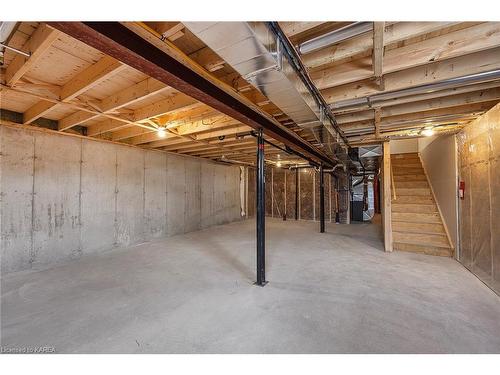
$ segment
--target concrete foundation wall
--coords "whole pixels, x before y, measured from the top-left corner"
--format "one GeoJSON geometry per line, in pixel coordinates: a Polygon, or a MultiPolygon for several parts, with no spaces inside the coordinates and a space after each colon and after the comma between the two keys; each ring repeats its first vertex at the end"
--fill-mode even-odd
{"type": "Polygon", "coordinates": [[[221,165],[203,160],[37,130],[0,126],[0,144],[1,272],[18,271],[79,257],[83,255],[131,245],[170,235],[188,232],[240,219],[240,168],[221,165]]]}

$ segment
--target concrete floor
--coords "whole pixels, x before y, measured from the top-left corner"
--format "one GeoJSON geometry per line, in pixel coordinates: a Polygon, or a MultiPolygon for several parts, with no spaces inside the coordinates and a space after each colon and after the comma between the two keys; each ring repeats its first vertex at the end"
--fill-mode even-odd
{"type": "Polygon", "coordinates": [[[54,346],[57,352],[100,353],[426,353],[453,353],[500,352],[500,298],[453,259],[398,252],[387,254],[382,251],[379,227],[373,224],[327,225],[327,234],[319,235],[317,223],[267,220],[267,275],[270,282],[265,288],[253,286],[255,258],[255,221],[239,222],[85,258],[43,270],[7,274],[2,280],[2,346],[54,346]]]}

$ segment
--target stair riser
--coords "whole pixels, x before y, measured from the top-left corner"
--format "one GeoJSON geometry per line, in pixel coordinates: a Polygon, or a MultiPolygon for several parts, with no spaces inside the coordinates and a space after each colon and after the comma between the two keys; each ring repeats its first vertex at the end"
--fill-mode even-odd
{"type": "Polygon", "coordinates": [[[392,212],[413,213],[436,213],[438,212],[436,206],[432,204],[433,205],[419,204],[402,204],[396,203],[398,204],[392,204],[391,206],[392,212]]]}
{"type": "Polygon", "coordinates": [[[420,169],[422,168],[420,163],[404,162],[397,162],[392,164],[393,165],[393,169],[400,169],[409,168],[420,169]]]}
{"type": "Polygon", "coordinates": [[[396,196],[410,196],[414,195],[417,196],[431,196],[431,192],[429,188],[419,188],[411,189],[405,188],[397,189],[396,187],[396,196]]]}
{"type": "Polygon", "coordinates": [[[400,182],[413,182],[417,181],[419,182],[424,181],[426,182],[427,181],[425,175],[423,174],[418,174],[416,175],[394,175],[394,179],[395,183],[400,182]]]}
{"type": "Polygon", "coordinates": [[[409,153],[393,154],[391,155],[391,159],[393,158],[397,159],[402,158],[407,158],[418,157],[418,153],[412,152],[414,153],[409,153]]]}
{"type": "Polygon", "coordinates": [[[412,203],[416,204],[420,203],[425,204],[429,204],[434,203],[432,196],[405,196],[397,195],[397,196],[396,200],[392,199],[392,203],[394,204],[405,203],[412,203]]]}
{"type": "Polygon", "coordinates": [[[392,227],[393,231],[412,233],[429,234],[446,234],[443,225],[439,224],[416,223],[398,222],[393,222],[392,227]]]}
{"type": "Polygon", "coordinates": [[[420,253],[428,255],[450,257],[454,254],[452,249],[437,248],[429,246],[425,246],[405,244],[394,242],[393,245],[393,249],[399,251],[413,252],[420,253]]]}
{"type": "Polygon", "coordinates": [[[449,248],[449,244],[447,239],[445,235],[436,235],[416,233],[410,233],[393,231],[393,240],[394,242],[411,244],[428,246],[449,248]]]}
{"type": "Polygon", "coordinates": [[[439,214],[435,214],[413,213],[407,213],[393,212],[392,215],[392,220],[395,221],[413,222],[418,223],[435,223],[442,224],[440,219],[439,214]]]}
{"type": "Polygon", "coordinates": [[[427,188],[429,187],[427,181],[395,181],[395,185],[396,191],[401,188],[427,188]]]}
{"type": "Polygon", "coordinates": [[[393,169],[393,176],[416,175],[423,175],[425,176],[423,169],[415,168],[400,168],[396,169],[393,169]]]}

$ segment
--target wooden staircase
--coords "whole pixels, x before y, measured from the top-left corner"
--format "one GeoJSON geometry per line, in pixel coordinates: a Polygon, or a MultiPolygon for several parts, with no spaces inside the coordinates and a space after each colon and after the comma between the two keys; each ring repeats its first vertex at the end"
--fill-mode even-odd
{"type": "Polygon", "coordinates": [[[417,153],[391,155],[393,190],[391,205],[392,234],[394,250],[415,252],[440,256],[452,256],[453,252],[441,216],[419,157],[417,153]]]}

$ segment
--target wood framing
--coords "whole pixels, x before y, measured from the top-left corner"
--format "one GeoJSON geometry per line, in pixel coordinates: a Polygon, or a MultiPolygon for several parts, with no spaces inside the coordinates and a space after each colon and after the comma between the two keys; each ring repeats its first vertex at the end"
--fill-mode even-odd
{"type": "MultiPolygon", "coordinates": [[[[196,98],[185,94],[140,69],[136,70],[112,56],[111,50],[98,50],[43,23],[23,23],[10,41],[10,46],[30,53],[29,57],[6,51],[6,67],[0,72],[1,108],[18,113],[17,121],[35,126],[46,119],[57,121],[59,131],[76,131],[87,136],[104,138],[148,148],[156,148],[216,159],[227,153],[237,160],[252,161],[251,139],[238,136],[251,130],[243,117],[235,119],[223,114],[196,98]],[[159,127],[168,129],[167,137],[160,138],[159,127]]],[[[309,76],[327,103],[331,104],[338,124],[352,145],[375,143],[417,132],[425,126],[436,126],[436,132],[457,130],[500,101],[500,79],[496,78],[440,90],[432,90],[417,94],[397,96],[393,99],[371,102],[371,96],[479,73],[492,72],[500,69],[500,22],[378,22],[373,23],[374,30],[300,56],[309,76]],[[349,107],[336,107],[344,101],[363,97],[367,102],[349,107]]],[[[234,68],[177,21],[159,22],[127,22],[120,24],[136,36],[144,48],[151,44],[229,95],[266,117],[285,132],[301,139],[322,151],[320,142],[312,133],[294,122],[293,115],[278,107],[250,81],[240,76],[234,68]]],[[[279,22],[280,26],[292,43],[296,45],[346,26],[349,22],[279,22]]],[[[276,135],[268,139],[283,147],[284,138],[276,135]]],[[[271,161],[274,149],[268,146],[271,161]]]]}
{"type": "Polygon", "coordinates": [[[386,252],[393,252],[392,228],[392,224],[391,201],[392,197],[391,190],[391,160],[390,143],[387,141],[383,143],[383,151],[382,174],[382,189],[383,193],[382,195],[383,205],[382,216],[384,236],[384,247],[386,252]]]}
{"type": "Polygon", "coordinates": [[[28,41],[23,47],[24,51],[30,53],[29,57],[19,54],[18,53],[6,69],[5,78],[6,85],[14,86],[29,69],[31,69],[51,46],[54,41],[58,38],[60,32],[50,27],[46,24],[42,22],[28,41]]]}
{"type": "Polygon", "coordinates": [[[372,62],[375,81],[383,91],[383,77],[382,79],[383,71],[384,47],[384,40],[385,22],[374,22],[373,29],[373,43],[372,62]]]}

